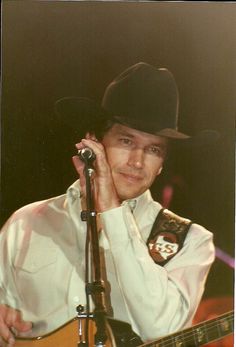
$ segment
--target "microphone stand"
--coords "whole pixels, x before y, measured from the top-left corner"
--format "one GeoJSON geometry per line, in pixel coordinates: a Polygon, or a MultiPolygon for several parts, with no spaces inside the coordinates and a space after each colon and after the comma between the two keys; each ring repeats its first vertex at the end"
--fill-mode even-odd
{"type": "MultiPolygon", "coordinates": [[[[97,227],[95,206],[94,201],[92,182],[92,178],[94,171],[91,164],[91,160],[84,158],[85,169],[84,170],[86,182],[86,202],[87,210],[81,212],[81,216],[82,220],[87,222],[87,229],[88,235],[87,235],[91,248],[91,261],[92,273],[94,281],[90,284],[87,280],[85,288],[87,297],[88,299],[89,294],[92,298],[94,303],[94,310],[92,315],[88,312],[86,316],[88,320],[92,317],[95,322],[97,330],[95,336],[95,347],[106,347],[105,343],[107,339],[106,328],[106,312],[104,296],[105,289],[101,277],[100,258],[99,249],[98,232],[97,227]]],[[[81,305],[78,310],[79,316],[81,316],[81,305]]],[[[82,343],[83,346],[87,346],[87,340],[86,343],[82,343]]],[[[86,334],[86,338],[88,341],[88,331],[86,334]]],[[[87,302],[87,307],[89,312],[89,304],[87,302]]],[[[88,330],[88,324],[86,324],[87,328],[88,330]]],[[[88,263],[86,266],[88,267],[88,263]]]]}

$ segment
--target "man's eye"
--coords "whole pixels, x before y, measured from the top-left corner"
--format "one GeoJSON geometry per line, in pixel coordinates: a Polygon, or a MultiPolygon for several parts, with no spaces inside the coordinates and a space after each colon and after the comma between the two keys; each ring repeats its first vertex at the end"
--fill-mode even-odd
{"type": "Polygon", "coordinates": [[[153,154],[159,156],[161,155],[161,151],[159,147],[153,146],[152,146],[148,148],[147,151],[148,153],[153,154]]]}
{"type": "Polygon", "coordinates": [[[120,138],[119,140],[121,144],[128,146],[132,144],[132,141],[130,139],[126,138],[120,138]]]}

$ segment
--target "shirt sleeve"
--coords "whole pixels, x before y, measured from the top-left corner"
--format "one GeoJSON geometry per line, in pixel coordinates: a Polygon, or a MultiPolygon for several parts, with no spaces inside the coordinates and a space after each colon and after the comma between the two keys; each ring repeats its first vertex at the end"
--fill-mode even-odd
{"type": "Polygon", "coordinates": [[[192,224],[189,231],[182,249],[163,267],[155,263],[149,254],[146,244],[142,237],[135,219],[128,206],[125,205],[120,207],[103,212],[101,216],[104,230],[108,238],[116,269],[118,279],[126,305],[127,312],[133,329],[144,341],[157,338],[157,336],[162,336],[190,325],[193,317],[203,293],[206,279],[208,273],[211,265],[214,260],[214,248],[212,240],[212,233],[197,224],[192,224]]]}
{"type": "Polygon", "coordinates": [[[19,309],[19,304],[17,298],[17,292],[15,284],[15,281],[13,273],[12,258],[13,252],[12,252],[15,247],[15,242],[12,242],[12,236],[14,233],[14,224],[15,223],[11,224],[9,219],[5,224],[0,232],[0,304],[5,304],[17,309],[19,309]]]}

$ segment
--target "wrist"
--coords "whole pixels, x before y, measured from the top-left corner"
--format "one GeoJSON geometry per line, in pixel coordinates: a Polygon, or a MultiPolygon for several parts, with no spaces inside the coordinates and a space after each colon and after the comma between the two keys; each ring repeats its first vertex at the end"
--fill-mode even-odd
{"type": "Polygon", "coordinates": [[[101,213],[121,206],[121,204],[119,200],[118,201],[118,197],[117,199],[113,199],[108,201],[103,201],[103,202],[99,204],[99,209],[98,209],[99,211],[97,212],[101,213]]]}

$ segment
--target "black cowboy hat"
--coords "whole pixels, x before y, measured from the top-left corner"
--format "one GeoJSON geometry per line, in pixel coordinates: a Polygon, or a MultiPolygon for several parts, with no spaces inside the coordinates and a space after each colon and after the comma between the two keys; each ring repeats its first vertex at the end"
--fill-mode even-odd
{"type": "MultiPolygon", "coordinates": [[[[67,97],[57,100],[55,104],[55,110],[57,115],[61,121],[74,128],[78,127],[86,130],[90,129],[90,125],[106,119],[111,119],[116,122],[144,132],[177,140],[191,140],[191,136],[178,131],[178,110],[179,102],[178,89],[174,78],[171,72],[165,68],[156,68],[144,62],[140,62],[125,70],[109,84],[105,91],[101,105],[90,99],[78,97],[67,97]]],[[[218,136],[217,132],[209,130],[204,130],[198,138],[202,141],[214,139],[218,136]]]]}

